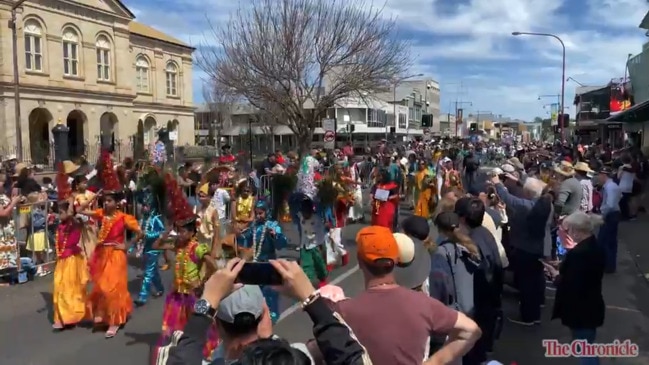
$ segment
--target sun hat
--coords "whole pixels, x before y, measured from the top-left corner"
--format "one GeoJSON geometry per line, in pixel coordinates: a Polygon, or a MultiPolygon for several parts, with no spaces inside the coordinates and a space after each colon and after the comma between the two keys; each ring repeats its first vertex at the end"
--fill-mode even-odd
{"type": "Polygon", "coordinates": [[[575,170],[573,166],[570,162],[566,161],[562,161],[559,165],[554,168],[554,172],[555,172],[565,177],[570,177],[574,176],[575,172],[575,170]]]}
{"type": "Polygon", "coordinates": [[[587,163],[581,161],[576,163],[575,163],[574,167],[573,167],[575,171],[585,172],[588,173],[592,173],[594,172],[589,166],[587,163]]]}
{"type": "Polygon", "coordinates": [[[400,261],[394,269],[394,275],[397,284],[410,289],[414,289],[421,286],[429,276],[431,265],[431,258],[422,241],[402,233],[394,233],[395,239],[399,247],[400,257],[400,261]]]}

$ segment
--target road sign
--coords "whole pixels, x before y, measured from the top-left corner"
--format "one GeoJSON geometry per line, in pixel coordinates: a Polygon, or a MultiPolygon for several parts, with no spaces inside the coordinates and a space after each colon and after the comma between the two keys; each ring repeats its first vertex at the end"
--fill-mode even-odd
{"type": "Polygon", "coordinates": [[[324,143],[324,149],[335,149],[336,129],[336,123],[335,119],[324,119],[322,122],[322,127],[324,131],[324,135],[323,139],[324,143]]]}

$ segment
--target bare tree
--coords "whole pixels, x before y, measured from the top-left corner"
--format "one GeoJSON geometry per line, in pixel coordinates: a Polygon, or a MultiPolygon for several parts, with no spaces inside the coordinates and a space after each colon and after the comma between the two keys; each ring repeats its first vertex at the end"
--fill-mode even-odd
{"type": "Polygon", "coordinates": [[[212,78],[241,96],[254,106],[273,114],[277,122],[288,126],[297,136],[300,152],[305,152],[310,146],[314,129],[329,108],[333,108],[337,100],[370,94],[378,90],[385,90],[392,80],[406,72],[410,65],[409,44],[396,36],[396,21],[384,17],[380,8],[375,8],[368,3],[339,0],[253,0],[233,15],[227,25],[219,29],[212,28],[213,34],[221,47],[204,47],[197,58],[198,66],[212,78]],[[269,103],[275,108],[266,108],[269,103]]]}
{"type": "Polygon", "coordinates": [[[203,83],[203,97],[209,110],[208,143],[210,145],[218,145],[221,138],[221,133],[230,119],[234,105],[234,96],[228,92],[226,88],[221,87],[217,81],[208,81],[203,83]]]}

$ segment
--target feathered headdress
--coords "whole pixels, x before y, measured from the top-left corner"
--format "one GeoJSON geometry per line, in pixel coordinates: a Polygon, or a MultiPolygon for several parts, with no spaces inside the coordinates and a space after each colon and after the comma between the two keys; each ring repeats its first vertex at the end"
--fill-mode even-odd
{"type": "Polygon", "coordinates": [[[180,226],[185,226],[196,221],[197,217],[192,208],[189,204],[186,197],[174,176],[167,172],[164,179],[164,183],[166,188],[166,195],[168,204],[171,214],[171,218],[174,223],[180,226]]]}
{"type": "Polygon", "coordinates": [[[57,175],[56,176],[56,180],[57,196],[59,201],[67,200],[71,196],[72,192],[71,186],[69,182],[69,178],[65,172],[65,166],[61,161],[58,165],[57,175]]]}
{"type": "Polygon", "coordinates": [[[123,187],[120,183],[118,176],[114,168],[113,162],[111,157],[111,153],[106,149],[103,149],[100,156],[99,166],[99,177],[102,183],[103,189],[104,194],[111,194],[120,193],[123,187]]]}

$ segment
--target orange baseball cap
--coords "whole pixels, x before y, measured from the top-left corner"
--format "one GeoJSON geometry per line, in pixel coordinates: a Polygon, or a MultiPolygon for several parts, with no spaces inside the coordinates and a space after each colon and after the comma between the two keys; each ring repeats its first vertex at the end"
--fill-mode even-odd
{"type": "Polygon", "coordinates": [[[390,229],[382,226],[369,226],[361,229],[357,234],[356,238],[358,257],[366,263],[373,263],[377,260],[382,259],[390,259],[397,265],[400,256],[399,247],[390,229]]]}

